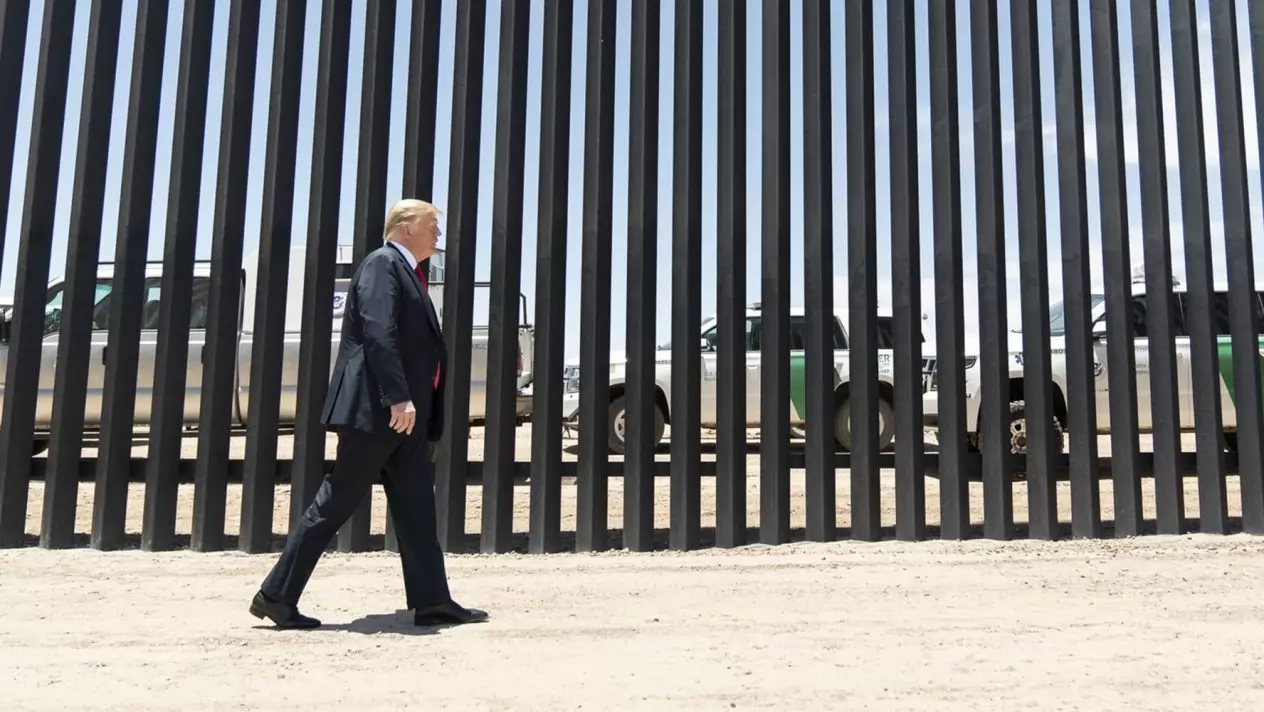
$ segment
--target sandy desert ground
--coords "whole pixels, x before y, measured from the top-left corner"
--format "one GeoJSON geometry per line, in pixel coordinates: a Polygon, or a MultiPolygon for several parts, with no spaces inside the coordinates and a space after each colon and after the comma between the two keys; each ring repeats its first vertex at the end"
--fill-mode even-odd
{"type": "Polygon", "coordinates": [[[809,544],[691,553],[449,557],[454,593],[494,614],[487,624],[440,631],[412,629],[394,611],[403,597],[395,558],[388,554],[328,555],[303,604],[328,625],[314,632],[280,632],[259,625],[244,610],[272,555],[19,550],[0,552],[0,696],[7,710],[433,709],[514,710],[908,709],[912,710],[1089,709],[1251,709],[1264,697],[1264,546],[1256,538],[1195,536],[1095,542],[809,544]]]}
{"type": "MultiPolygon", "coordinates": [[[[247,615],[246,604],[276,556],[215,553],[19,549],[0,552],[0,697],[4,709],[339,709],[745,709],[1092,709],[1128,704],[1146,709],[1248,708],[1264,698],[1264,540],[1240,534],[1226,537],[1195,535],[1127,540],[1038,542],[804,543],[723,551],[485,556],[465,553],[448,557],[453,590],[463,602],[491,610],[492,622],[461,629],[417,630],[395,613],[403,598],[397,558],[390,553],[329,554],[318,569],[303,608],[327,624],[316,632],[277,632],[247,615]]],[[[758,525],[758,456],[750,459],[749,524],[758,525]]],[[[127,530],[139,534],[144,489],[132,486],[127,530]]],[[[791,524],[805,522],[802,474],[794,473],[791,524]]],[[[527,484],[515,488],[515,530],[527,532],[527,484]]],[[[80,486],[79,531],[86,536],[91,525],[91,485],[80,486]]],[[[28,534],[38,534],[43,488],[35,483],[28,511],[28,534]]],[[[883,521],[894,525],[893,473],[883,473],[883,521]]],[[[192,486],[181,486],[178,532],[190,531],[192,486]]],[[[667,528],[668,481],[660,479],[655,490],[658,527],[667,528]]],[[[469,488],[466,531],[478,531],[481,489],[469,488]]],[[[610,526],[621,527],[621,481],[611,480],[610,526]]],[[[563,529],[574,527],[574,483],[564,485],[563,529]]],[[[237,532],[241,488],[230,487],[228,534],[237,532]]],[[[714,486],[703,480],[704,527],[714,522],[714,486]]],[[[284,530],[289,488],[277,492],[277,545],[284,530]]],[[[839,524],[849,522],[847,477],[839,477],[839,524]]],[[[938,521],[937,487],[928,479],[928,523],[938,521]]],[[[373,532],[384,530],[384,497],[375,496],[373,532]]],[[[1025,490],[1014,487],[1016,519],[1025,520],[1025,490]]],[[[982,522],[982,489],[972,488],[973,519],[982,522]]],[[[1241,511],[1235,477],[1228,487],[1232,515],[1241,511]]],[[[1064,484],[1058,492],[1063,519],[1069,518],[1069,491],[1064,484]]],[[[1197,515],[1196,489],[1189,480],[1186,512],[1197,515]]],[[[1110,519],[1110,483],[1102,484],[1103,515],[1110,519]]],[[[1146,512],[1153,516],[1153,486],[1146,484],[1146,512]]]]}

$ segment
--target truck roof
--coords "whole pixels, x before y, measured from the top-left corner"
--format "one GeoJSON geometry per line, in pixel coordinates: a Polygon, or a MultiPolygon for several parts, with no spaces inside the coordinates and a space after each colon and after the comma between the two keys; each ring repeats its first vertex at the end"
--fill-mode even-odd
{"type": "MultiPolygon", "coordinates": [[[[755,302],[747,305],[746,316],[760,316],[762,313],[762,303],[755,302]]],[[[799,305],[789,307],[789,315],[793,317],[802,317],[806,316],[806,310],[804,306],[799,305]]],[[[833,314],[837,317],[844,317],[849,315],[847,304],[839,305],[836,304],[833,309],[833,314]]],[[[880,305],[877,310],[877,315],[883,317],[891,317],[892,313],[891,309],[880,305]]]]}
{"type": "MultiPolygon", "coordinates": [[[[353,260],[353,245],[337,245],[336,260],[336,265],[349,267],[353,260]]],[[[211,273],[213,263],[209,260],[194,260],[194,277],[208,277],[211,273]]],[[[161,277],[163,269],[163,260],[152,260],[145,263],[145,271],[146,277],[161,277]]],[[[98,263],[98,277],[112,278],[115,274],[117,262],[112,261],[103,261],[98,263]]],[[[259,250],[257,248],[244,256],[242,270],[248,270],[259,262],[259,250]]],[[[306,246],[295,246],[290,249],[291,261],[297,260],[301,262],[306,252],[306,246]]],[[[338,278],[345,278],[350,276],[348,269],[348,274],[338,274],[338,278]]],[[[59,277],[55,281],[65,278],[59,277]]]]}
{"type": "MultiPolygon", "coordinates": [[[[301,292],[306,270],[306,245],[291,247],[286,265],[289,292],[286,300],[285,331],[297,331],[301,325],[301,311],[302,305],[301,292]]],[[[253,320],[258,289],[257,265],[260,251],[256,248],[244,256],[241,268],[244,285],[242,297],[242,326],[249,332],[253,320]]],[[[352,275],[353,245],[337,245],[335,279],[349,279],[352,275]]],[[[208,260],[195,260],[192,276],[205,278],[211,276],[212,262],[208,260]]],[[[148,279],[161,277],[163,273],[163,261],[146,261],[145,266],[145,275],[148,279]]],[[[99,278],[113,278],[116,272],[117,262],[98,262],[97,274],[99,278]]],[[[65,276],[58,276],[50,281],[50,285],[63,281],[65,276]]]]}

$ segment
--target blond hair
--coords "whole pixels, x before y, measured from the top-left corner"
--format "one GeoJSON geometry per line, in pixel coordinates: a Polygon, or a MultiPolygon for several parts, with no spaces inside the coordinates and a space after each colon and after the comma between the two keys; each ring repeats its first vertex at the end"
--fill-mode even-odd
{"type": "Polygon", "coordinates": [[[432,215],[438,218],[438,210],[430,203],[416,199],[402,199],[394,204],[387,213],[383,231],[384,241],[391,241],[394,234],[401,226],[425,216],[432,215]]]}

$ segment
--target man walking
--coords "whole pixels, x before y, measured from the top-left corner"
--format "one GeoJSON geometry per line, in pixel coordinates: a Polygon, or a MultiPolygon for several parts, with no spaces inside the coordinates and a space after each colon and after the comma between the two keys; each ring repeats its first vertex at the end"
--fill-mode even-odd
{"type": "Polygon", "coordinates": [[[486,620],[486,612],[462,607],[451,599],[436,526],[433,473],[434,451],[443,431],[444,343],[421,263],[437,252],[439,233],[437,209],[423,201],[408,199],[396,203],[388,212],[384,230],[385,245],[366,256],[353,278],[347,297],[340,347],[321,421],[339,435],[335,470],[325,477],[314,500],[288,538],[284,551],[252,602],[249,612],[257,618],[268,618],[281,628],[314,628],[321,622],[298,612],[298,601],[325,547],[382,477],[398,539],[408,608],[413,610],[416,625],[460,624],[486,620]]]}

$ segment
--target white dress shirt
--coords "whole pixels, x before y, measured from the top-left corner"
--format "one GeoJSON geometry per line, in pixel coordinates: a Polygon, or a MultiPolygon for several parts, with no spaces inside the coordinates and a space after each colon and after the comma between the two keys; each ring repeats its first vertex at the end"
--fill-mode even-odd
{"type": "Polygon", "coordinates": [[[411,269],[415,272],[418,264],[418,262],[413,254],[407,249],[395,241],[388,241],[394,247],[405,257],[409,264],[411,269]]]}

